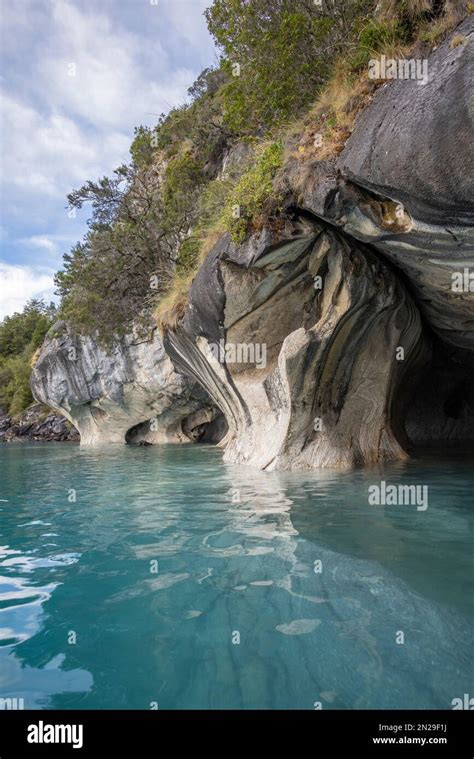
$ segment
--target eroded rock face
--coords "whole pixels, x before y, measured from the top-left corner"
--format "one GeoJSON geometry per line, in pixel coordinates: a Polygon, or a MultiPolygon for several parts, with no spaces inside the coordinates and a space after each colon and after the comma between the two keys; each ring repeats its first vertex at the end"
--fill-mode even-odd
{"type": "Polygon", "coordinates": [[[208,257],[192,286],[188,310],[179,328],[166,334],[165,343],[176,367],[197,379],[224,413],[229,426],[225,456],[228,461],[252,464],[264,469],[347,466],[405,457],[413,444],[474,441],[474,399],[471,382],[474,368],[474,244],[472,95],[474,18],[468,18],[455,32],[464,42],[451,48],[449,39],[430,56],[428,84],[402,79],[381,88],[362,116],[337,162],[288,162],[280,179],[286,211],[286,228],[275,233],[269,226],[237,248],[224,236],[208,257]],[[257,360],[234,362],[232,351],[240,344],[266,347],[266,365],[258,368],[257,360]],[[321,276],[321,290],[314,289],[321,276]]]}
{"type": "Polygon", "coordinates": [[[110,353],[99,347],[92,338],[75,335],[64,322],[57,322],[48,334],[31,376],[31,387],[35,399],[61,412],[79,431],[82,445],[131,442],[136,443],[187,442],[199,438],[215,416],[215,411],[202,389],[174,371],[157,331],[147,340],[140,340],[130,335],[124,337],[110,353]]]}
{"type": "Polygon", "coordinates": [[[224,413],[229,426],[225,455],[227,461],[250,464],[265,469],[344,467],[406,457],[405,439],[394,410],[404,405],[399,387],[404,373],[415,370],[422,356],[421,327],[418,313],[400,281],[369,251],[354,246],[334,232],[316,224],[298,222],[288,227],[288,235],[297,234],[274,247],[267,231],[240,248],[223,239],[199,273],[192,289],[189,309],[181,328],[166,335],[165,344],[176,366],[194,375],[224,413]],[[219,355],[219,345],[227,355],[219,355]]]}
{"type": "Polygon", "coordinates": [[[297,193],[299,206],[333,224],[353,238],[370,244],[400,270],[409,281],[419,308],[434,332],[444,342],[471,353],[474,349],[474,102],[471,85],[474,80],[474,19],[471,15],[428,59],[429,82],[423,86],[414,80],[397,80],[381,88],[370,105],[358,118],[354,131],[335,166],[312,164],[300,170],[295,162],[288,170],[286,184],[288,191],[297,193]],[[455,36],[463,42],[451,48],[450,40],[455,36]]]}

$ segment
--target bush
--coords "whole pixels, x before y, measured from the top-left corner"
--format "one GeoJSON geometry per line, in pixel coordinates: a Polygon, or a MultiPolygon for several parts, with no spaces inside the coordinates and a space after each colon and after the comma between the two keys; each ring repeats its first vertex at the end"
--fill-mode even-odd
{"type": "Polygon", "coordinates": [[[402,25],[396,20],[384,22],[375,20],[371,20],[363,26],[359,34],[356,50],[352,55],[349,62],[352,69],[357,70],[367,65],[371,58],[382,52],[390,51],[405,42],[405,35],[402,25]]]}
{"type": "Polygon", "coordinates": [[[352,45],[354,24],[375,8],[376,3],[368,0],[335,0],[327,14],[310,0],[254,0],[245,4],[238,0],[215,0],[206,13],[209,30],[224,53],[223,64],[231,82],[224,87],[224,122],[236,135],[261,134],[293,118],[313,101],[329,74],[333,63],[340,54],[352,45]]]}
{"type": "Polygon", "coordinates": [[[133,163],[138,169],[147,169],[152,163],[156,154],[157,144],[157,130],[142,125],[134,129],[134,139],[130,147],[130,152],[133,163]]]}
{"type": "Polygon", "coordinates": [[[5,360],[0,359],[0,405],[6,408],[9,414],[13,416],[17,416],[32,403],[33,399],[30,388],[29,380],[31,369],[28,356],[24,355],[10,357],[5,360]]]}
{"type": "Polygon", "coordinates": [[[186,222],[187,211],[191,209],[198,187],[204,180],[201,167],[191,153],[185,151],[172,160],[166,168],[162,192],[162,223],[166,226],[175,227],[186,222]]]}
{"type": "Polygon", "coordinates": [[[267,199],[272,195],[273,187],[273,180],[277,171],[283,163],[283,147],[281,141],[270,144],[260,150],[257,154],[254,166],[243,174],[229,198],[224,211],[224,223],[233,240],[239,243],[243,241],[247,233],[249,226],[261,212],[267,199]]]}

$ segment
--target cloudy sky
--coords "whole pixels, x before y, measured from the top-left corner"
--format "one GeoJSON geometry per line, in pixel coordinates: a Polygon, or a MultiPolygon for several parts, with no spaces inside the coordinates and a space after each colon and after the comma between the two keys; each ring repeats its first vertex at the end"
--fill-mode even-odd
{"type": "Polygon", "coordinates": [[[75,220],[68,217],[66,194],[86,181],[112,172],[115,167],[128,160],[134,125],[154,125],[161,113],[186,101],[186,92],[201,70],[216,61],[216,51],[207,30],[203,13],[211,0],[0,0],[1,98],[0,189],[0,319],[21,308],[30,296],[53,296],[53,274],[60,267],[62,256],[84,234],[87,209],[77,213],[75,220]]]}

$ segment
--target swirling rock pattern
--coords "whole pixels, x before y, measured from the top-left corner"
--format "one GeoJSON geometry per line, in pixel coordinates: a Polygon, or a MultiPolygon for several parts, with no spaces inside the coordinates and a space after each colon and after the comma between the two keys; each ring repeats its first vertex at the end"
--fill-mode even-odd
{"type": "Polygon", "coordinates": [[[175,373],[157,331],[147,341],[128,334],[110,351],[101,348],[92,338],[76,335],[65,322],[58,322],[51,329],[43,345],[31,376],[31,388],[36,399],[61,412],[79,431],[82,445],[131,442],[138,443],[187,442],[199,438],[216,412],[202,390],[193,383],[175,373]]]}
{"type": "Polygon", "coordinates": [[[324,466],[347,466],[405,457],[404,438],[393,409],[404,401],[398,391],[402,376],[417,364],[422,356],[420,315],[399,280],[370,251],[357,248],[331,230],[306,224],[305,232],[276,246],[261,246],[261,240],[254,238],[245,251],[221,243],[198,275],[193,287],[188,314],[181,328],[166,335],[165,344],[177,368],[194,375],[225,414],[229,426],[224,459],[268,469],[308,468],[324,466]],[[212,348],[221,339],[228,346],[261,344],[266,348],[266,365],[220,361],[212,348]],[[209,292],[209,300],[202,305],[201,291],[209,292]],[[247,263],[242,260],[253,252],[253,259],[247,263]]]}
{"type": "Polygon", "coordinates": [[[451,48],[449,38],[429,57],[429,82],[423,86],[411,80],[397,80],[379,89],[371,105],[362,113],[344,150],[336,162],[302,162],[296,158],[286,163],[279,180],[287,220],[285,229],[274,232],[270,225],[238,248],[224,236],[208,257],[193,283],[187,313],[179,328],[166,334],[165,343],[176,367],[198,379],[224,413],[229,425],[225,456],[228,461],[252,464],[264,469],[348,466],[405,457],[412,443],[474,440],[474,393],[471,382],[474,365],[474,287],[453,288],[456,275],[474,266],[474,246],[472,98],[474,21],[471,16],[456,31],[464,43],[451,48]],[[266,345],[267,367],[217,360],[215,345],[234,346],[240,343],[266,345]],[[321,277],[321,290],[315,289],[315,278],[321,277]]]}

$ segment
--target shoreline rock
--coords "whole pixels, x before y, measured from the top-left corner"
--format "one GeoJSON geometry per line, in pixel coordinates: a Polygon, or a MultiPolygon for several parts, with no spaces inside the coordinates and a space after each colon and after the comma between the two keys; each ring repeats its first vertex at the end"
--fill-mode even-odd
{"type": "Polygon", "coordinates": [[[200,438],[217,413],[204,392],[196,383],[177,374],[164,350],[161,339],[156,328],[147,340],[131,335],[124,336],[111,350],[105,350],[91,338],[75,334],[63,320],[53,326],[46,337],[31,375],[31,389],[35,398],[59,411],[79,430],[82,445],[96,445],[106,443],[157,443],[190,442],[200,438]]]}
{"type": "Polygon", "coordinates": [[[474,442],[474,295],[470,288],[460,293],[452,287],[453,275],[471,263],[474,255],[473,159],[474,151],[472,125],[464,104],[470,97],[474,19],[470,16],[456,31],[466,36],[467,43],[452,49],[448,38],[429,58],[430,82],[421,88],[416,81],[397,81],[380,88],[359,118],[342,154],[333,161],[288,160],[277,179],[283,211],[276,226],[269,217],[261,231],[237,246],[224,235],[204,262],[191,287],[188,307],[180,324],[165,335],[165,345],[177,369],[198,380],[224,413],[229,426],[224,459],[265,469],[344,467],[406,458],[415,444],[474,442]],[[217,361],[212,346],[240,343],[266,344],[268,366],[260,375],[256,367],[217,361]],[[313,290],[312,277],[320,277],[321,292],[313,290]]]}
{"type": "Polygon", "coordinates": [[[46,442],[79,442],[80,437],[79,433],[75,428],[66,418],[40,403],[34,403],[26,409],[15,419],[5,413],[0,413],[0,443],[25,442],[41,441],[46,442]]]}
{"type": "Polygon", "coordinates": [[[229,426],[224,460],[235,463],[246,463],[262,469],[308,469],[320,467],[346,467],[407,458],[408,441],[398,417],[404,401],[400,386],[407,372],[416,372],[427,351],[421,340],[421,320],[410,296],[388,266],[361,245],[351,245],[347,239],[314,223],[310,234],[292,235],[297,229],[288,228],[288,239],[277,246],[261,247],[256,236],[246,248],[252,260],[242,261],[243,250],[222,242],[199,273],[192,287],[189,310],[180,329],[166,333],[165,344],[177,368],[198,378],[225,415],[229,426]],[[218,361],[210,347],[223,330],[226,345],[261,343],[266,346],[266,367],[218,361]],[[213,292],[215,304],[202,306],[201,292],[213,292]],[[397,351],[403,349],[403,360],[397,361],[397,351]]]}

